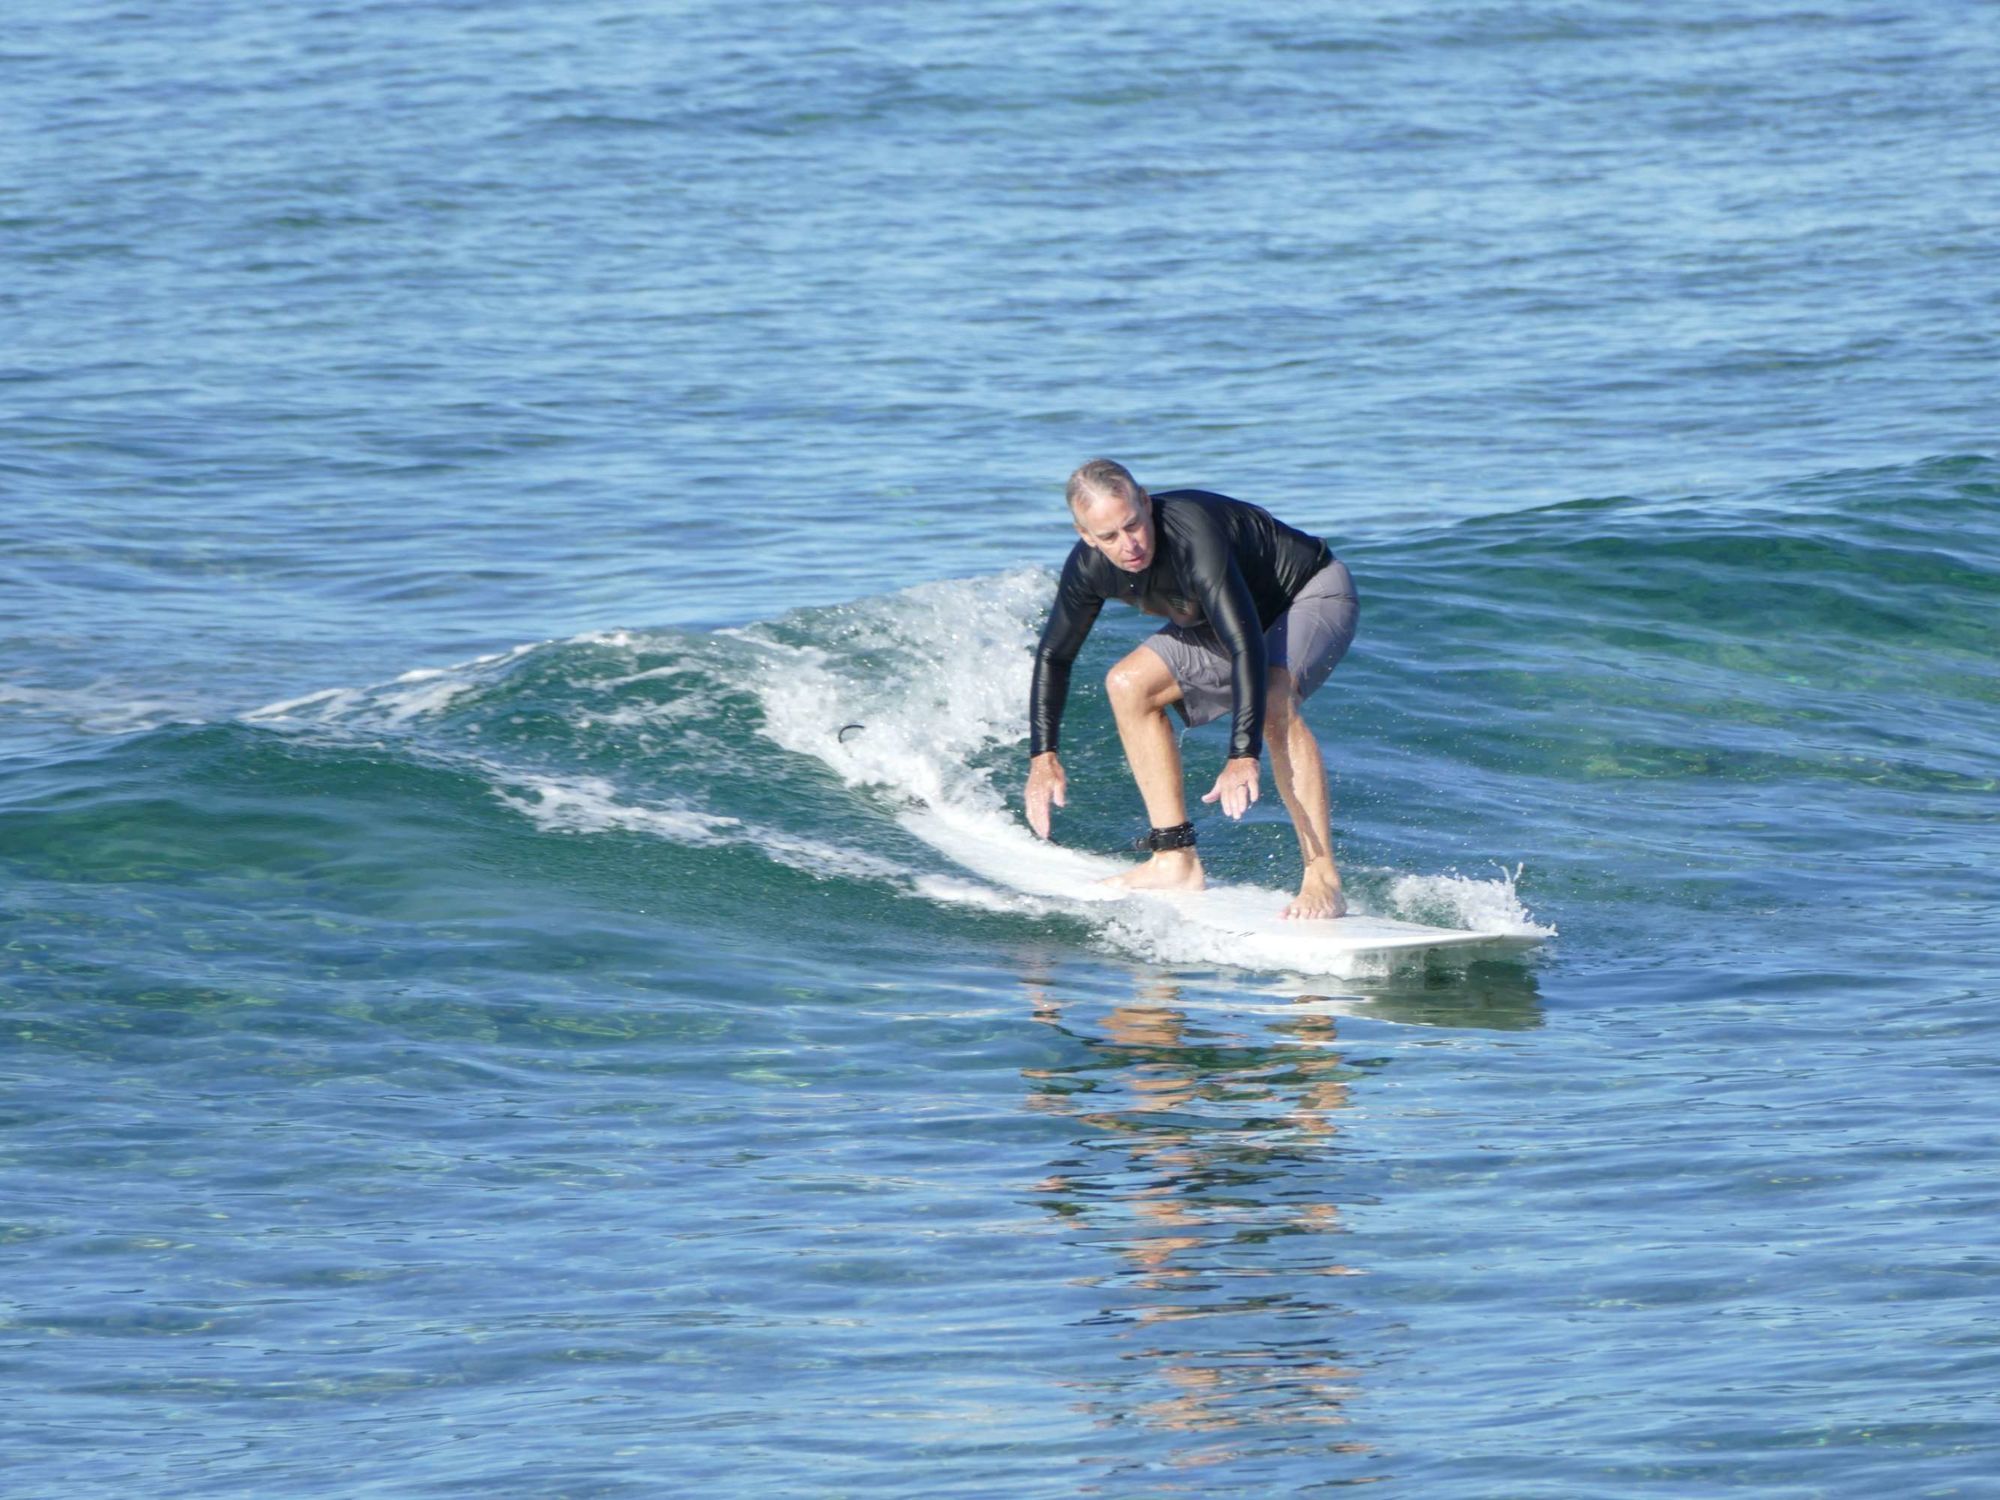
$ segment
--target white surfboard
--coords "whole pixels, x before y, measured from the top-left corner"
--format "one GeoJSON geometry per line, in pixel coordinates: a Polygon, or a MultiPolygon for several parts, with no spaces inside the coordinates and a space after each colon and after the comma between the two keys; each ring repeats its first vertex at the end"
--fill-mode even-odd
{"type": "Polygon", "coordinates": [[[1145,898],[1166,903],[1189,921],[1268,942],[1304,942],[1351,951],[1381,951],[1410,948],[1455,946],[1493,940],[1496,935],[1461,929],[1435,927],[1396,919],[1352,912],[1333,920],[1288,919],[1282,915],[1293,893],[1248,885],[1218,884],[1194,893],[1153,893],[1145,898]]]}
{"type": "Polygon", "coordinates": [[[906,813],[904,826],[975,875],[1005,889],[1085,908],[1120,945],[1167,962],[1348,975],[1362,956],[1485,943],[1532,942],[1544,934],[1538,931],[1482,931],[1438,927],[1357,912],[1333,920],[1295,920],[1281,915],[1292,893],[1249,885],[1217,884],[1199,892],[1133,892],[1099,884],[1135,862],[1084,853],[1044,842],[1002,816],[962,810],[924,808],[906,813]]]}

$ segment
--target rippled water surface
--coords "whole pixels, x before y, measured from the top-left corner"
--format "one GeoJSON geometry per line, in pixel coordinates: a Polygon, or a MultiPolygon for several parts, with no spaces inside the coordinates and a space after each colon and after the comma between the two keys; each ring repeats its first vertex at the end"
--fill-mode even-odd
{"type": "MultiPolygon", "coordinates": [[[[0,1412],[7,1496],[1293,1495],[1368,1483],[1393,1496],[1974,1496],[2000,1465],[1995,970],[2000,465],[1993,451],[1999,26],[1982,6],[1112,5],[81,4],[0,28],[13,119],[0,185],[0,1412]],[[1304,972],[1142,912],[1058,900],[980,873],[972,849],[1017,851],[1028,656],[1065,544],[1061,478],[1102,451],[1154,482],[1222,488],[1330,538],[1360,582],[1362,636],[1310,714],[1334,774],[1336,841],[1358,908],[1545,939],[1304,972]]],[[[1068,723],[1067,847],[1116,854],[1142,823],[1097,680],[1144,626],[1109,612],[1086,651],[1068,723]]],[[[1297,873],[1275,798],[1241,824],[1202,823],[1212,873],[1272,887],[1297,873]]],[[[1191,779],[1222,753],[1212,728],[1187,737],[1191,779]]]]}

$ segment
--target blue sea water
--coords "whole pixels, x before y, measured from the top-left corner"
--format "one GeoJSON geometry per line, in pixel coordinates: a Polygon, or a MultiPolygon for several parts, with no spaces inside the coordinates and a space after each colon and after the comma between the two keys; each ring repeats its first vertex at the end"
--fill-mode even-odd
{"type": "MultiPolygon", "coordinates": [[[[2000,1473],[2000,962],[2000,469],[1992,372],[2000,352],[2000,17],[1985,4],[1468,3],[812,4],[77,0],[0,23],[0,1490],[8,1496],[1307,1495],[1368,1483],[1395,1497],[1976,1496],[2000,1473]],[[1156,484],[1221,488],[1329,537],[1360,581],[1362,636],[1310,714],[1333,772],[1337,847],[1359,908],[1555,937],[1310,976],[980,878],[952,850],[1018,817],[1028,652],[1066,543],[1062,477],[1100,451],[1156,484]]],[[[1067,845],[1115,852],[1141,822],[1096,679],[1144,626],[1109,614],[1088,648],[1069,716],[1067,845]]],[[[1213,872],[1280,885],[1292,835],[1270,800],[1241,825],[1202,824],[1213,872]]],[[[1191,781],[1222,753],[1213,728],[1187,737],[1191,781]]]]}

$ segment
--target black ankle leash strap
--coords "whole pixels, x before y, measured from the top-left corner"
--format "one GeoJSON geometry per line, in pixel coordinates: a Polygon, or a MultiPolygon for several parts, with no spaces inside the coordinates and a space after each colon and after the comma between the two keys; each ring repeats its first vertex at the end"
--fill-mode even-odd
{"type": "Polygon", "coordinates": [[[1163,828],[1153,828],[1141,842],[1142,847],[1155,852],[1195,847],[1197,840],[1194,825],[1189,821],[1171,827],[1163,828]]]}

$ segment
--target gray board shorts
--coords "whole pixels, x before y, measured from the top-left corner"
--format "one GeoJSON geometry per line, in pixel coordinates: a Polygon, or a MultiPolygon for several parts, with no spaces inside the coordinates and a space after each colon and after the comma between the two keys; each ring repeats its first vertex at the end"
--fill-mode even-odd
{"type": "MultiPolygon", "coordinates": [[[[1350,570],[1336,558],[1313,575],[1265,635],[1268,663],[1291,669],[1302,700],[1317,692],[1349,649],[1358,623],[1358,602],[1350,570]]],[[[1233,705],[1230,654],[1211,626],[1186,627],[1169,623],[1142,642],[1163,658],[1181,690],[1182,697],[1173,706],[1190,728],[1200,726],[1231,712],[1233,705]]]]}

